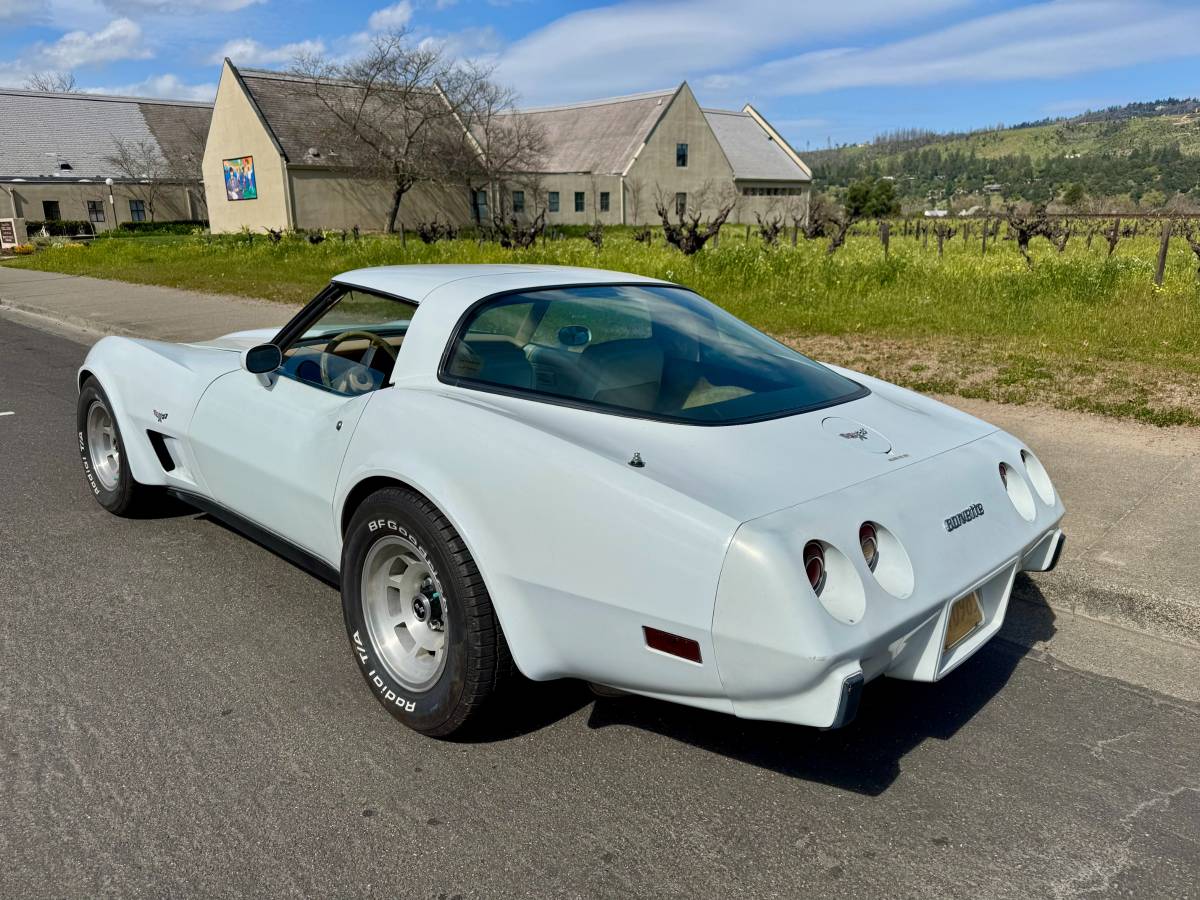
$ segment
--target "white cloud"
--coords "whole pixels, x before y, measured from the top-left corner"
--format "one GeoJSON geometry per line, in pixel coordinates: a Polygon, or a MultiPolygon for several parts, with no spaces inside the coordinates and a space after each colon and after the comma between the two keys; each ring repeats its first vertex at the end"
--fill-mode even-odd
{"type": "Polygon", "coordinates": [[[251,38],[239,38],[228,42],[210,57],[210,62],[218,64],[226,57],[241,65],[269,65],[292,64],[299,56],[323,54],[325,50],[325,44],[319,40],[307,40],[274,47],[268,47],[251,38]]]}
{"type": "Polygon", "coordinates": [[[627,0],[623,3],[576,12],[558,19],[509,46],[499,60],[498,77],[516,86],[529,101],[569,100],[671,86],[686,78],[732,70],[796,46],[850,34],[880,32],[901,23],[910,24],[967,4],[968,0],[857,0],[853,2],[814,4],[785,0],[627,0]]]}
{"type": "Polygon", "coordinates": [[[216,83],[187,84],[173,74],[163,74],[150,77],[138,83],[120,86],[85,88],[87,92],[113,95],[206,101],[211,102],[215,97],[217,87],[216,83]]]}
{"type": "Polygon", "coordinates": [[[1172,57],[1200,55],[1200,10],[1155,3],[1136,3],[1125,0],[1064,0],[1035,4],[977,18],[910,39],[868,48],[850,47],[806,53],[760,65],[737,75],[764,94],[801,95],[845,88],[970,83],[1055,78],[1166,60],[1172,57]]]}
{"type": "Polygon", "coordinates": [[[48,68],[62,71],[121,60],[150,58],[153,54],[144,46],[142,28],[129,18],[120,18],[112,21],[99,31],[91,32],[80,30],[68,32],[53,43],[35,45],[27,55],[35,68],[48,68]]]}
{"type": "Polygon", "coordinates": [[[439,11],[447,9],[454,6],[458,3],[458,0],[436,0],[435,5],[435,9],[439,11]]]}
{"type": "Polygon", "coordinates": [[[0,0],[0,22],[9,25],[15,25],[31,23],[40,21],[47,15],[48,7],[46,0],[0,0]]]}
{"type": "Polygon", "coordinates": [[[253,5],[264,3],[268,0],[103,0],[105,6],[119,14],[132,15],[151,13],[195,13],[235,11],[253,5]]]}
{"type": "Polygon", "coordinates": [[[478,60],[492,57],[504,43],[501,35],[491,26],[468,28],[460,31],[433,35],[423,38],[418,45],[423,48],[438,48],[450,59],[478,60]]]}
{"type": "Polygon", "coordinates": [[[392,5],[378,10],[371,14],[368,21],[368,28],[372,31],[398,30],[407,26],[413,15],[413,6],[410,0],[402,0],[392,5]]]}

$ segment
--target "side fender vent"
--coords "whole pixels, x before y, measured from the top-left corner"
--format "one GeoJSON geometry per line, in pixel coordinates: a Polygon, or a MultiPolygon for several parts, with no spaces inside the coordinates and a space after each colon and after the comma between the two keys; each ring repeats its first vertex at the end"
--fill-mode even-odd
{"type": "Polygon", "coordinates": [[[152,447],[164,471],[169,472],[173,471],[176,467],[175,462],[170,453],[166,445],[165,437],[162,433],[148,429],[147,434],[152,447]]]}

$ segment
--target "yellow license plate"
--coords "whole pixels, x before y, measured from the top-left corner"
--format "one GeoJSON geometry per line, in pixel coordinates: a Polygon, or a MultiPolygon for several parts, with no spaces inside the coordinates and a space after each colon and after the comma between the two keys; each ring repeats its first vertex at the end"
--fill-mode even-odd
{"type": "Polygon", "coordinates": [[[954,602],[950,609],[949,617],[944,640],[944,651],[948,651],[958,644],[976,629],[983,620],[982,608],[976,592],[972,592],[954,602]]]}

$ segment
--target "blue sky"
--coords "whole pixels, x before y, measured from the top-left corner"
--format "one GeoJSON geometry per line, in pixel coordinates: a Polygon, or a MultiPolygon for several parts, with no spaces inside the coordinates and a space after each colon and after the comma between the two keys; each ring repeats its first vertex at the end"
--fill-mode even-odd
{"type": "Polygon", "coordinates": [[[667,0],[608,3],[550,0],[226,0],[0,0],[0,85],[20,86],[31,71],[73,71],[83,89],[144,95],[211,99],[224,54],[244,65],[282,69],[302,49],[340,56],[353,54],[375,30],[405,26],[416,40],[439,41],[451,52],[489,62],[530,106],[663,88],[687,79],[704,105],[735,107],[753,101],[800,150],[868,139],[878,132],[899,128],[968,129],[1171,95],[1200,96],[1200,3],[1165,0],[841,0],[667,0]]]}

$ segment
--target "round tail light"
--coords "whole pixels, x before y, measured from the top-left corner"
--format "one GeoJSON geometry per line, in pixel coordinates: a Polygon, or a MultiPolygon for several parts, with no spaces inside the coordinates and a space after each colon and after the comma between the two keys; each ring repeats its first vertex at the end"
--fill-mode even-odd
{"type": "Polygon", "coordinates": [[[816,541],[810,541],[805,546],[803,553],[803,562],[810,585],[815,594],[820,596],[826,581],[826,572],[824,551],[820,543],[816,541]]]}
{"type": "Polygon", "coordinates": [[[874,523],[865,522],[860,526],[859,537],[860,545],[864,559],[869,569],[874,572],[879,560],[878,535],[874,523]]]}

